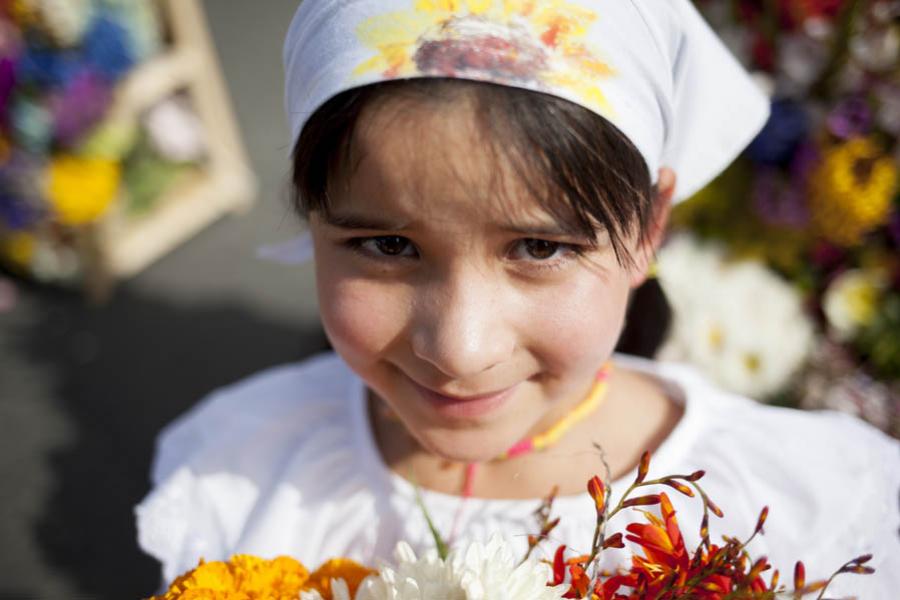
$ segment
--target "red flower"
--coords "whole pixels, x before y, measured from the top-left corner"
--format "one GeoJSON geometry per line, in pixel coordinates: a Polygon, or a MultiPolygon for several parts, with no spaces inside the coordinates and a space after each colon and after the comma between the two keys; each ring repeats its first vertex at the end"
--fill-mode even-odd
{"type": "Polygon", "coordinates": [[[625,528],[631,535],[626,536],[627,539],[640,545],[644,552],[645,557],[637,556],[633,557],[633,570],[645,579],[648,583],[653,585],[667,581],[671,582],[674,575],[676,585],[684,584],[689,571],[690,557],[685,547],[672,504],[664,492],[659,494],[662,519],[648,512],[644,512],[650,524],[631,523],[625,528]]]}

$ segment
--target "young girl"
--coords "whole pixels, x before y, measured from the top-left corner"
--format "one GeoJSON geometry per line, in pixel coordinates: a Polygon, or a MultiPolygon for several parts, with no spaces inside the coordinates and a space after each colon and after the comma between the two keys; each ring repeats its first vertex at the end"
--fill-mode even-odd
{"type": "MultiPolygon", "coordinates": [[[[137,509],[140,545],[162,562],[166,581],[198,563],[239,553],[293,556],[311,566],[339,555],[378,565],[401,539],[423,548],[433,543],[415,495],[417,487],[439,530],[458,543],[500,532],[522,550],[535,527],[531,513],[554,486],[560,488],[554,542],[589,549],[596,514],[584,484],[608,463],[614,495],[625,490],[645,449],[653,452],[653,472],[662,475],[706,469],[705,488],[726,514],[712,523],[712,534],[749,535],[764,504],[772,507],[766,534],[750,546],[786,573],[799,558],[809,566],[809,579],[826,576],[854,555],[873,552],[876,576],[839,580],[833,591],[874,599],[894,598],[900,589],[899,444],[850,417],[766,407],[717,389],[688,367],[614,354],[632,292],[645,281],[654,253],[662,242],[670,204],[696,191],[729,163],[765,122],[767,102],[686,0],[303,0],[285,43],[287,110],[291,124],[297,209],[307,218],[313,243],[322,321],[335,352],[270,370],[216,392],[162,432],[153,473],[154,489],[137,509]]],[[[675,498],[683,530],[696,541],[700,503],[675,498]]]]}

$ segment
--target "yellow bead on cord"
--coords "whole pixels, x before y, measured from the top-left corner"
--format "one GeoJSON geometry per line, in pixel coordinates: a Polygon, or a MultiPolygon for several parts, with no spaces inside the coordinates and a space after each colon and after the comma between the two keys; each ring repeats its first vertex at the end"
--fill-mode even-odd
{"type": "MultiPolygon", "coordinates": [[[[520,456],[536,451],[542,451],[556,443],[574,425],[583,420],[597,409],[605,399],[608,391],[608,380],[612,367],[612,363],[606,363],[597,373],[595,383],[587,397],[583,400],[564,417],[546,431],[533,437],[522,440],[493,460],[499,461],[520,456]]],[[[471,497],[478,463],[470,463],[466,465],[462,496],[466,498],[471,497]]]]}

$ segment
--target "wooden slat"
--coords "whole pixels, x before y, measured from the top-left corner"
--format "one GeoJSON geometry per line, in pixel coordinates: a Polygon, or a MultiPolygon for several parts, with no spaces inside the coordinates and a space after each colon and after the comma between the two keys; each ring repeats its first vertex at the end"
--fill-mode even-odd
{"type": "Polygon", "coordinates": [[[84,270],[89,274],[85,282],[89,296],[97,300],[107,299],[115,280],[132,276],[228,212],[243,212],[253,203],[258,187],[241,142],[238,128],[205,19],[200,0],[163,0],[160,4],[173,36],[173,45],[168,51],[137,68],[118,91],[110,118],[136,119],[143,111],[171,94],[181,91],[186,92],[205,128],[208,157],[203,174],[168,191],[146,215],[130,220],[115,212],[88,232],[94,242],[84,245],[92,250],[82,255],[89,263],[84,270]]]}

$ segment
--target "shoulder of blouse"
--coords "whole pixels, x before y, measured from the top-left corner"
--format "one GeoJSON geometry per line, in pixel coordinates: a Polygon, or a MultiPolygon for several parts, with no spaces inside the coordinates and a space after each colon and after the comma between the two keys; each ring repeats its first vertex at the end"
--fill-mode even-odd
{"type": "MultiPolygon", "coordinates": [[[[829,590],[831,594],[844,590],[865,589],[888,577],[896,584],[900,569],[900,442],[855,417],[835,410],[809,411],[765,405],[709,386],[709,396],[694,406],[707,412],[689,450],[690,467],[707,470],[707,492],[728,514],[729,506],[736,506],[736,512],[758,512],[764,504],[770,507],[764,539],[771,559],[805,560],[810,576],[828,576],[847,560],[866,553],[875,554],[874,564],[895,574],[882,573],[873,578],[845,576],[829,590]]],[[[794,564],[775,564],[783,571],[794,564]]]]}
{"type": "Polygon", "coordinates": [[[309,474],[319,471],[318,464],[326,461],[334,473],[336,457],[347,472],[355,465],[347,444],[353,433],[347,406],[354,386],[354,375],[341,359],[330,352],[296,363],[274,367],[214,391],[162,430],[158,437],[151,477],[153,488],[135,509],[139,546],[162,563],[164,578],[168,581],[195,565],[200,556],[209,560],[224,559],[240,538],[254,505],[268,494],[268,490],[301,456],[309,474]]]}
{"type": "Polygon", "coordinates": [[[345,406],[355,377],[343,361],[334,353],[326,352],[301,361],[270,368],[213,391],[161,431],[156,441],[156,453],[152,469],[152,482],[157,483],[166,478],[189,458],[198,459],[201,454],[210,454],[209,459],[224,463],[251,450],[258,435],[270,440],[299,439],[325,425],[339,425],[346,417],[345,406]]]}

